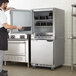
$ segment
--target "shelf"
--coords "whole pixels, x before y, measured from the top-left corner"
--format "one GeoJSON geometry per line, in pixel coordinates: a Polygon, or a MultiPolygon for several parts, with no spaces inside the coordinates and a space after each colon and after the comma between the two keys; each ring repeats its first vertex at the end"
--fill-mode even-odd
{"type": "Polygon", "coordinates": [[[47,19],[43,20],[34,20],[37,22],[46,22],[53,21],[53,19],[47,19]]]}
{"type": "Polygon", "coordinates": [[[72,14],[72,16],[76,17],[76,14],[72,14]]]}
{"type": "Polygon", "coordinates": [[[76,39],[76,36],[72,36],[67,39],[76,39]]]}
{"type": "Polygon", "coordinates": [[[73,4],[72,7],[76,7],[76,4],[73,4]]]}
{"type": "Polygon", "coordinates": [[[41,27],[39,28],[44,27],[54,27],[52,26],[34,26],[37,27],[41,27]]]}

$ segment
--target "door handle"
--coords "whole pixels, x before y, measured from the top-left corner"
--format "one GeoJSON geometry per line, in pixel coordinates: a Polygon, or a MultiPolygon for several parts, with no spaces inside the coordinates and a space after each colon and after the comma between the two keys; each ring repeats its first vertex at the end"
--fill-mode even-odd
{"type": "Polygon", "coordinates": [[[53,40],[47,40],[47,42],[53,42],[53,40]]]}

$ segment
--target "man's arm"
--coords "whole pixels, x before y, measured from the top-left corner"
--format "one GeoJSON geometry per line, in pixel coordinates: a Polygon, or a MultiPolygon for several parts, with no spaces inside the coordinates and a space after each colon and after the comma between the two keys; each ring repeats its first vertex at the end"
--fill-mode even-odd
{"type": "Polygon", "coordinates": [[[14,29],[18,29],[21,30],[23,28],[20,26],[13,26],[6,23],[3,24],[3,25],[5,29],[10,29],[10,30],[14,29]]]}
{"type": "Polygon", "coordinates": [[[5,12],[12,9],[16,9],[12,7],[9,7],[4,10],[5,12]]]}

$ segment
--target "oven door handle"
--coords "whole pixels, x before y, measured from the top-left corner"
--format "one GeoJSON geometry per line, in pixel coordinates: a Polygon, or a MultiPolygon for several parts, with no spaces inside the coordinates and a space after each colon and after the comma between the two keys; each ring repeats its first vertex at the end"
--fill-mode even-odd
{"type": "Polygon", "coordinates": [[[10,43],[14,43],[18,44],[23,43],[27,43],[24,41],[7,41],[10,43]]]}

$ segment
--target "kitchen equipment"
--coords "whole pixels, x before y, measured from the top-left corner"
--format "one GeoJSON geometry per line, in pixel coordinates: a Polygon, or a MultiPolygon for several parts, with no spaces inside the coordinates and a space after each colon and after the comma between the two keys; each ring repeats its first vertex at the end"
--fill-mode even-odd
{"type": "Polygon", "coordinates": [[[22,30],[14,29],[10,32],[12,33],[19,33],[30,34],[34,31],[32,31],[33,22],[33,18],[34,20],[32,10],[20,10],[16,9],[18,10],[14,9],[10,11],[10,15],[11,13],[10,17],[11,21],[11,25],[15,25],[19,26],[17,25],[22,26],[22,30]]]}
{"type": "Polygon", "coordinates": [[[46,67],[50,67],[50,68],[54,69],[54,68],[64,64],[64,41],[65,43],[64,38],[64,11],[60,9],[54,8],[49,8],[45,9],[35,9],[33,10],[34,14],[34,34],[32,34],[31,39],[31,65],[35,67],[36,66],[46,67]],[[36,18],[37,17],[39,18],[36,18]]]}
{"type": "Polygon", "coordinates": [[[20,62],[27,63],[27,64],[29,68],[29,53],[28,55],[29,49],[28,42],[27,35],[23,34],[11,34],[9,35],[8,44],[8,50],[9,51],[5,52],[4,61],[6,66],[6,62],[9,61],[16,62],[20,62]]]}

